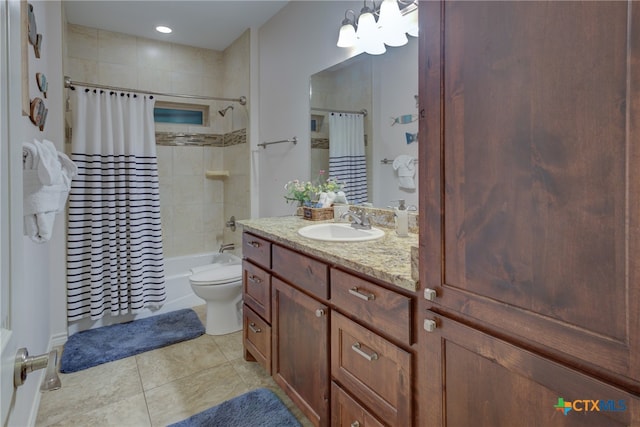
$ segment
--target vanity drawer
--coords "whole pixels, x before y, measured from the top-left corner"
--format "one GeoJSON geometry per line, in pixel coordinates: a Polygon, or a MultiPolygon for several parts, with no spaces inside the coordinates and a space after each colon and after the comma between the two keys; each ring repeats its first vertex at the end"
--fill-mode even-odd
{"type": "Polygon", "coordinates": [[[356,426],[361,427],[384,427],[385,425],[379,421],[363,407],[353,399],[341,388],[336,383],[332,383],[332,408],[331,412],[332,416],[331,426],[348,427],[356,426]]]}
{"type": "Polygon", "coordinates": [[[273,245],[273,260],[272,258],[273,271],[277,273],[292,284],[309,292],[322,299],[327,299],[329,294],[328,280],[329,268],[327,265],[304,255],[277,245],[273,245]]]}
{"type": "Polygon", "coordinates": [[[411,345],[411,322],[412,302],[410,298],[372,283],[368,281],[339,270],[331,269],[331,302],[340,310],[351,317],[356,318],[363,323],[370,326],[407,345],[411,345]]]}
{"type": "Polygon", "coordinates": [[[376,334],[335,311],[331,311],[331,373],[334,380],[354,395],[379,418],[392,425],[410,425],[412,405],[411,386],[412,382],[412,355],[376,334]]]}
{"type": "Polygon", "coordinates": [[[253,235],[249,233],[243,233],[243,254],[244,258],[250,259],[252,262],[268,269],[271,268],[271,248],[272,244],[269,241],[253,235]]]}
{"type": "Polygon", "coordinates": [[[243,308],[243,340],[245,350],[249,352],[264,369],[271,375],[271,327],[258,315],[245,304],[243,308]]]}
{"type": "Polygon", "coordinates": [[[251,307],[253,310],[268,322],[271,322],[271,306],[270,302],[271,288],[271,275],[266,271],[254,265],[246,260],[243,260],[243,295],[244,303],[251,307]]]}

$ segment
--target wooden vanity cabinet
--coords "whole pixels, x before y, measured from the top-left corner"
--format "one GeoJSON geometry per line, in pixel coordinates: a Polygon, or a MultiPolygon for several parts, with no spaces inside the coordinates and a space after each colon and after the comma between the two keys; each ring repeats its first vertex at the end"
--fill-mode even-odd
{"type": "Polygon", "coordinates": [[[414,388],[415,338],[414,327],[416,298],[409,292],[396,291],[391,287],[344,270],[285,246],[245,232],[243,240],[249,252],[244,252],[244,306],[245,312],[244,343],[247,360],[255,360],[264,365],[277,383],[315,426],[415,426],[413,411],[414,403],[412,392],[414,388]],[[268,335],[271,343],[265,342],[268,335]]]}
{"type": "Polygon", "coordinates": [[[426,335],[424,360],[430,377],[426,391],[423,426],[474,427],[494,427],[507,426],[534,427],[551,426],[574,427],[618,427],[639,425],[640,402],[637,397],[621,389],[517,346],[428,310],[424,317],[437,323],[437,328],[426,335]],[[574,407],[566,412],[565,402],[574,407]]]}
{"type": "Polygon", "coordinates": [[[272,362],[271,355],[271,347],[272,343],[271,334],[271,273],[263,268],[269,269],[271,265],[271,242],[248,233],[243,233],[243,336],[244,358],[248,361],[257,361],[270,375],[272,362]]]}
{"type": "Polygon", "coordinates": [[[272,367],[272,375],[276,382],[316,426],[329,426],[329,307],[321,302],[279,279],[274,278],[272,292],[272,346],[273,350],[272,367]]]}
{"type": "Polygon", "coordinates": [[[245,360],[253,360],[257,362],[271,375],[271,364],[272,360],[271,353],[271,341],[272,337],[271,332],[271,326],[247,305],[243,306],[243,340],[245,351],[245,360]]]}
{"type": "Polygon", "coordinates": [[[253,264],[245,259],[243,262],[243,300],[245,305],[247,305],[269,323],[271,322],[271,273],[253,264]]]}
{"type": "MultiPolygon", "coordinates": [[[[339,389],[339,393],[332,395],[332,408],[341,410],[339,415],[334,414],[334,422],[348,420],[360,414],[356,419],[359,424],[374,425],[378,423],[393,426],[412,426],[413,408],[413,371],[414,355],[411,349],[412,337],[412,322],[415,303],[411,297],[339,269],[331,268],[331,302],[333,309],[331,313],[331,377],[339,389]]],[[[343,427],[352,424],[335,424],[343,427]]]]}
{"type": "Polygon", "coordinates": [[[419,75],[420,121],[420,284],[431,291],[420,303],[425,330],[420,333],[419,385],[421,414],[429,426],[592,425],[640,425],[637,400],[640,395],[640,217],[640,148],[640,10],[635,2],[533,2],[446,1],[420,3],[419,75]],[[598,413],[571,411],[566,417],[552,407],[558,399],[623,399],[627,392],[626,411],[598,413]]]}
{"type": "Polygon", "coordinates": [[[379,421],[364,407],[355,400],[339,386],[333,382],[331,386],[332,396],[332,404],[331,408],[332,418],[331,426],[362,427],[383,427],[386,425],[379,421]]]}
{"type": "Polygon", "coordinates": [[[356,397],[380,419],[393,426],[410,426],[412,401],[411,391],[412,381],[412,357],[410,352],[406,351],[364,327],[333,310],[331,317],[331,378],[356,397]]]}

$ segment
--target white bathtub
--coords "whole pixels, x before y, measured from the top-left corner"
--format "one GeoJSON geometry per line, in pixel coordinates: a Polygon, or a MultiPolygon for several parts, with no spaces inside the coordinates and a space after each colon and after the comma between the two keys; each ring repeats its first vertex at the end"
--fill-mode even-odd
{"type": "MultiPolygon", "coordinates": [[[[209,264],[213,262],[215,258],[221,255],[217,252],[209,252],[175,257],[165,258],[165,276],[166,300],[163,306],[158,310],[146,309],[140,313],[114,317],[106,315],[100,320],[83,319],[70,323],[68,327],[68,335],[84,330],[91,329],[111,324],[120,323],[173,311],[205,304],[205,301],[194,294],[190,285],[189,278],[192,268],[209,264]]],[[[230,254],[225,252],[222,257],[227,258],[230,254]]]]}
{"type": "Polygon", "coordinates": [[[199,305],[205,304],[205,301],[196,296],[193,292],[189,283],[190,269],[196,267],[212,263],[214,258],[217,253],[201,253],[189,255],[165,258],[165,284],[167,299],[160,312],[168,311],[167,312],[199,305]]]}

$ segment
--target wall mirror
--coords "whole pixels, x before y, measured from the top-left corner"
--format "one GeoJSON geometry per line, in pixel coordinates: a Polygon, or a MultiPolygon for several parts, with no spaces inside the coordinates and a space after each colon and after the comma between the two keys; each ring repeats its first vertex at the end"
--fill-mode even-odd
{"type": "Polygon", "coordinates": [[[366,201],[380,208],[397,205],[397,200],[404,199],[408,206],[418,206],[418,120],[418,44],[417,39],[409,37],[409,43],[401,47],[388,49],[384,55],[377,56],[361,54],[310,76],[310,102],[311,178],[316,177],[320,170],[330,171],[330,151],[336,156],[336,146],[330,150],[331,144],[343,144],[343,137],[337,127],[332,131],[330,124],[332,112],[345,115],[361,115],[364,132],[364,149],[366,165],[366,201]]]}

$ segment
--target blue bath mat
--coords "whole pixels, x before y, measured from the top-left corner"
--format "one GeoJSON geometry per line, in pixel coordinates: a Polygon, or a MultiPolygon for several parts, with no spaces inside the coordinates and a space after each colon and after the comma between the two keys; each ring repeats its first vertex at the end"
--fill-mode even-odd
{"type": "Polygon", "coordinates": [[[111,325],[79,332],[72,335],[65,344],[60,364],[60,372],[65,373],[75,372],[101,364],[135,355],[140,353],[198,337],[204,333],[205,329],[195,312],[190,309],[184,309],[125,323],[111,325]]]}
{"type": "Polygon", "coordinates": [[[301,425],[280,399],[270,389],[260,388],[224,402],[216,406],[194,415],[189,418],[169,426],[170,427],[277,427],[301,427],[301,425]]]}

